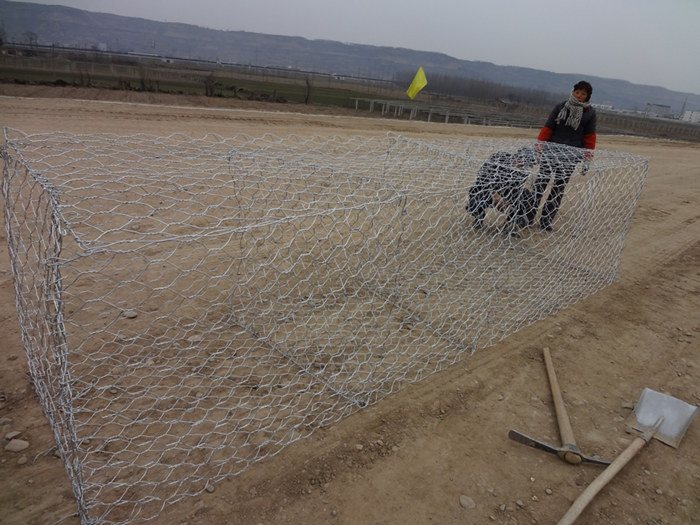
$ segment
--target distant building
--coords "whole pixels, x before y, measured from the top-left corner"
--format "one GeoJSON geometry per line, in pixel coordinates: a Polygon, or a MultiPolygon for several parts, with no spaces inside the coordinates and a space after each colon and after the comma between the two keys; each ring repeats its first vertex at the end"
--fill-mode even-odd
{"type": "Polygon", "coordinates": [[[688,110],[684,111],[680,118],[680,120],[692,123],[700,123],[700,111],[693,111],[688,110]]]}
{"type": "Polygon", "coordinates": [[[652,104],[648,102],[645,113],[645,116],[660,117],[669,117],[671,114],[671,107],[666,105],[652,104]]]}

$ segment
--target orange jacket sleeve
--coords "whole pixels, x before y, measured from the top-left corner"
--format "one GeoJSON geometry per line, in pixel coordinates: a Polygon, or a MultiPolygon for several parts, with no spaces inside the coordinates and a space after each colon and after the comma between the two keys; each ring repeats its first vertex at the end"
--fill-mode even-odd
{"type": "Polygon", "coordinates": [[[594,150],[596,145],[596,133],[591,133],[584,135],[583,140],[584,148],[587,149],[594,150]]]}
{"type": "Polygon", "coordinates": [[[539,131],[538,139],[536,140],[544,142],[548,141],[551,136],[553,132],[553,130],[547,126],[543,126],[540,132],[539,131]]]}

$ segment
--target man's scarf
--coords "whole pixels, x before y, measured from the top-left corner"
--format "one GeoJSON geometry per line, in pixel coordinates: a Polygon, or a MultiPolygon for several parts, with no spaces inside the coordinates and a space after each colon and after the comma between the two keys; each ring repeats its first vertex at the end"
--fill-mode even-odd
{"type": "Polygon", "coordinates": [[[556,119],[556,123],[559,124],[565,119],[565,125],[569,126],[575,130],[577,130],[580,124],[584,108],[590,107],[590,102],[581,102],[574,97],[573,92],[560,111],[556,119]]]}

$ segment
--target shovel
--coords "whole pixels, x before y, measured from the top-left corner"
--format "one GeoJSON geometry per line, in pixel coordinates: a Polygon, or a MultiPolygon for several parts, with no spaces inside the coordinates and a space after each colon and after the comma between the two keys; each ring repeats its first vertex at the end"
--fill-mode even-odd
{"type": "Polygon", "coordinates": [[[628,421],[632,427],[643,432],[583,491],[557,525],[568,525],[572,524],[598,492],[654,437],[676,449],[696,413],[698,408],[666,394],[659,393],[645,387],[628,421]]]}

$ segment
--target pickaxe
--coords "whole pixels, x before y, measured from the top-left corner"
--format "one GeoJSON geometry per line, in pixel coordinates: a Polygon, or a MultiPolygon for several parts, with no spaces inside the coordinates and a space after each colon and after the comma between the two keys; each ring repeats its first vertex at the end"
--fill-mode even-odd
{"type": "Polygon", "coordinates": [[[515,430],[510,430],[508,435],[510,439],[537,449],[555,454],[568,463],[577,465],[583,462],[588,462],[608,465],[612,462],[595,456],[589,456],[582,453],[576,444],[573,432],[564,403],[551,359],[549,348],[545,347],[543,353],[554,402],[562,445],[558,447],[537,440],[515,430]]]}

